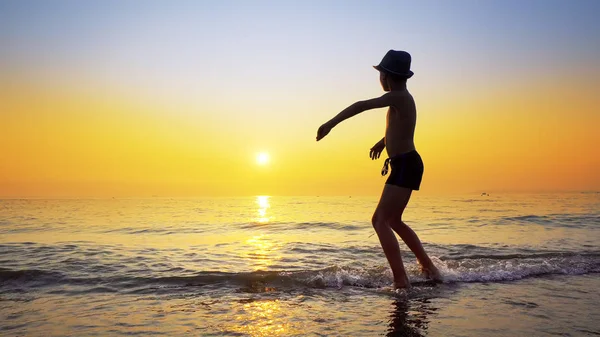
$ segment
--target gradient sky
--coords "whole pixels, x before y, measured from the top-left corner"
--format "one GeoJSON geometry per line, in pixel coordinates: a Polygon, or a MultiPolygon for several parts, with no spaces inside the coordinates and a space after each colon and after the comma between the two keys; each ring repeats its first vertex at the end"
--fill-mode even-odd
{"type": "Polygon", "coordinates": [[[319,144],[314,139],[318,126],[355,101],[382,95],[377,72],[372,68],[390,48],[410,51],[415,75],[408,83],[417,103],[419,114],[415,141],[426,167],[421,193],[470,193],[502,191],[539,191],[600,190],[600,40],[599,1],[272,1],[0,1],[0,197],[96,196],[309,195],[378,195],[385,179],[378,174],[383,160],[370,161],[367,150],[383,136],[385,109],[369,111],[339,125],[319,144]],[[262,150],[271,154],[270,165],[257,166],[254,156],[262,150]]]}

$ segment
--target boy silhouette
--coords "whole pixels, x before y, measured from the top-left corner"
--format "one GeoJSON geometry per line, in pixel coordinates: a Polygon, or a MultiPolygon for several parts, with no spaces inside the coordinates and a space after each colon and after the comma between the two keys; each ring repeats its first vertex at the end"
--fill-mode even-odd
{"type": "Polygon", "coordinates": [[[389,50],[376,68],[380,73],[380,83],[386,93],[379,97],[354,103],[318,128],[316,140],[321,140],[339,123],[364,111],[379,108],[387,107],[386,128],[385,136],[370,149],[370,159],[377,160],[385,147],[388,157],[383,164],[382,175],[386,175],[391,165],[391,172],[386,182],[377,207],[372,218],[372,223],[391,268],[394,280],[394,288],[409,288],[410,283],[403,265],[398,241],[394,234],[395,231],[415,255],[425,276],[436,281],[441,281],[441,275],[425,251],[417,235],[401,218],[413,190],[419,190],[424,168],[422,160],[414,145],[414,133],[416,122],[416,106],[413,98],[407,89],[406,82],[414,73],[410,70],[411,58],[410,54],[404,51],[389,50]]]}

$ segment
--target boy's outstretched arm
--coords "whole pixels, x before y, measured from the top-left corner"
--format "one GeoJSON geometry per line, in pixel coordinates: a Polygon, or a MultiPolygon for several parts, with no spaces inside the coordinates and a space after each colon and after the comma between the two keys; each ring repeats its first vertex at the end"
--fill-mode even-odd
{"type": "Polygon", "coordinates": [[[392,104],[392,98],[391,93],[386,93],[380,97],[367,100],[363,101],[359,101],[351,105],[342,111],[330,120],[321,126],[318,130],[316,140],[318,141],[327,135],[331,130],[334,127],[341,122],[362,112],[367,110],[389,106],[392,104]]]}

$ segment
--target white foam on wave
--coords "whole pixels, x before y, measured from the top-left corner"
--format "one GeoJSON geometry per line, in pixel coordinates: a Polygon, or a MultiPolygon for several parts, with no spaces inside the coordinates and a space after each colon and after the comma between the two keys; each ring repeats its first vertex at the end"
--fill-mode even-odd
{"type": "Polygon", "coordinates": [[[392,278],[389,268],[382,267],[368,268],[346,267],[334,266],[320,271],[312,272],[300,276],[299,278],[302,282],[315,287],[335,287],[340,288],[345,285],[368,287],[380,287],[389,285],[392,278]]]}
{"type": "MultiPolygon", "coordinates": [[[[443,261],[436,257],[431,258],[442,274],[444,283],[469,282],[491,282],[512,281],[534,276],[557,274],[577,275],[589,273],[600,273],[600,257],[575,255],[573,256],[561,256],[541,258],[520,258],[510,259],[484,258],[453,260],[443,261]]],[[[294,278],[310,286],[317,287],[333,287],[354,286],[374,288],[389,286],[393,279],[390,269],[386,266],[379,266],[369,268],[334,266],[318,271],[306,272],[297,274],[294,278]]],[[[405,266],[411,282],[426,281],[425,277],[421,273],[418,264],[410,263],[405,266]]]]}
{"type": "Polygon", "coordinates": [[[597,257],[575,255],[566,257],[528,258],[522,258],[502,260],[481,258],[477,259],[464,259],[453,261],[442,261],[438,259],[434,262],[440,269],[446,282],[482,282],[511,281],[533,276],[552,274],[561,274],[576,275],[594,272],[600,272],[600,259],[597,257]]]}

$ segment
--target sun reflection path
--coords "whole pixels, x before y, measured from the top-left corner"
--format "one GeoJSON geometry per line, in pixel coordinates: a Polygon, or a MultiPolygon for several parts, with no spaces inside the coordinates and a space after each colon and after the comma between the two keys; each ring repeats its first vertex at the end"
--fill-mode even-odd
{"type": "MultiPolygon", "coordinates": [[[[283,257],[279,253],[281,246],[281,244],[264,233],[261,228],[260,231],[264,234],[255,235],[246,240],[245,243],[249,246],[247,250],[243,251],[241,255],[249,260],[253,269],[256,270],[265,270],[283,257]]],[[[267,213],[271,206],[270,203],[270,196],[257,196],[256,199],[258,217],[256,219],[257,223],[265,224],[269,222],[271,218],[267,213]]]]}
{"type": "Polygon", "coordinates": [[[243,256],[250,259],[254,270],[265,270],[283,257],[278,253],[281,245],[276,242],[267,239],[267,235],[261,234],[252,237],[245,242],[251,246],[250,251],[246,251],[243,256]]]}
{"type": "Polygon", "coordinates": [[[259,207],[257,211],[258,212],[258,216],[257,221],[261,223],[265,223],[269,222],[270,218],[271,217],[267,216],[267,211],[270,207],[270,203],[269,202],[270,196],[257,196],[256,201],[259,207]]]}
{"type": "Polygon", "coordinates": [[[292,326],[289,321],[290,317],[283,311],[279,300],[263,300],[261,301],[254,301],[250,303],[245,303],[241,311],[243,313],[236,317],[235,325],[232,327],[234,331],[247,334],[251,336],[285,336],[300,332],[292,326]]]}

